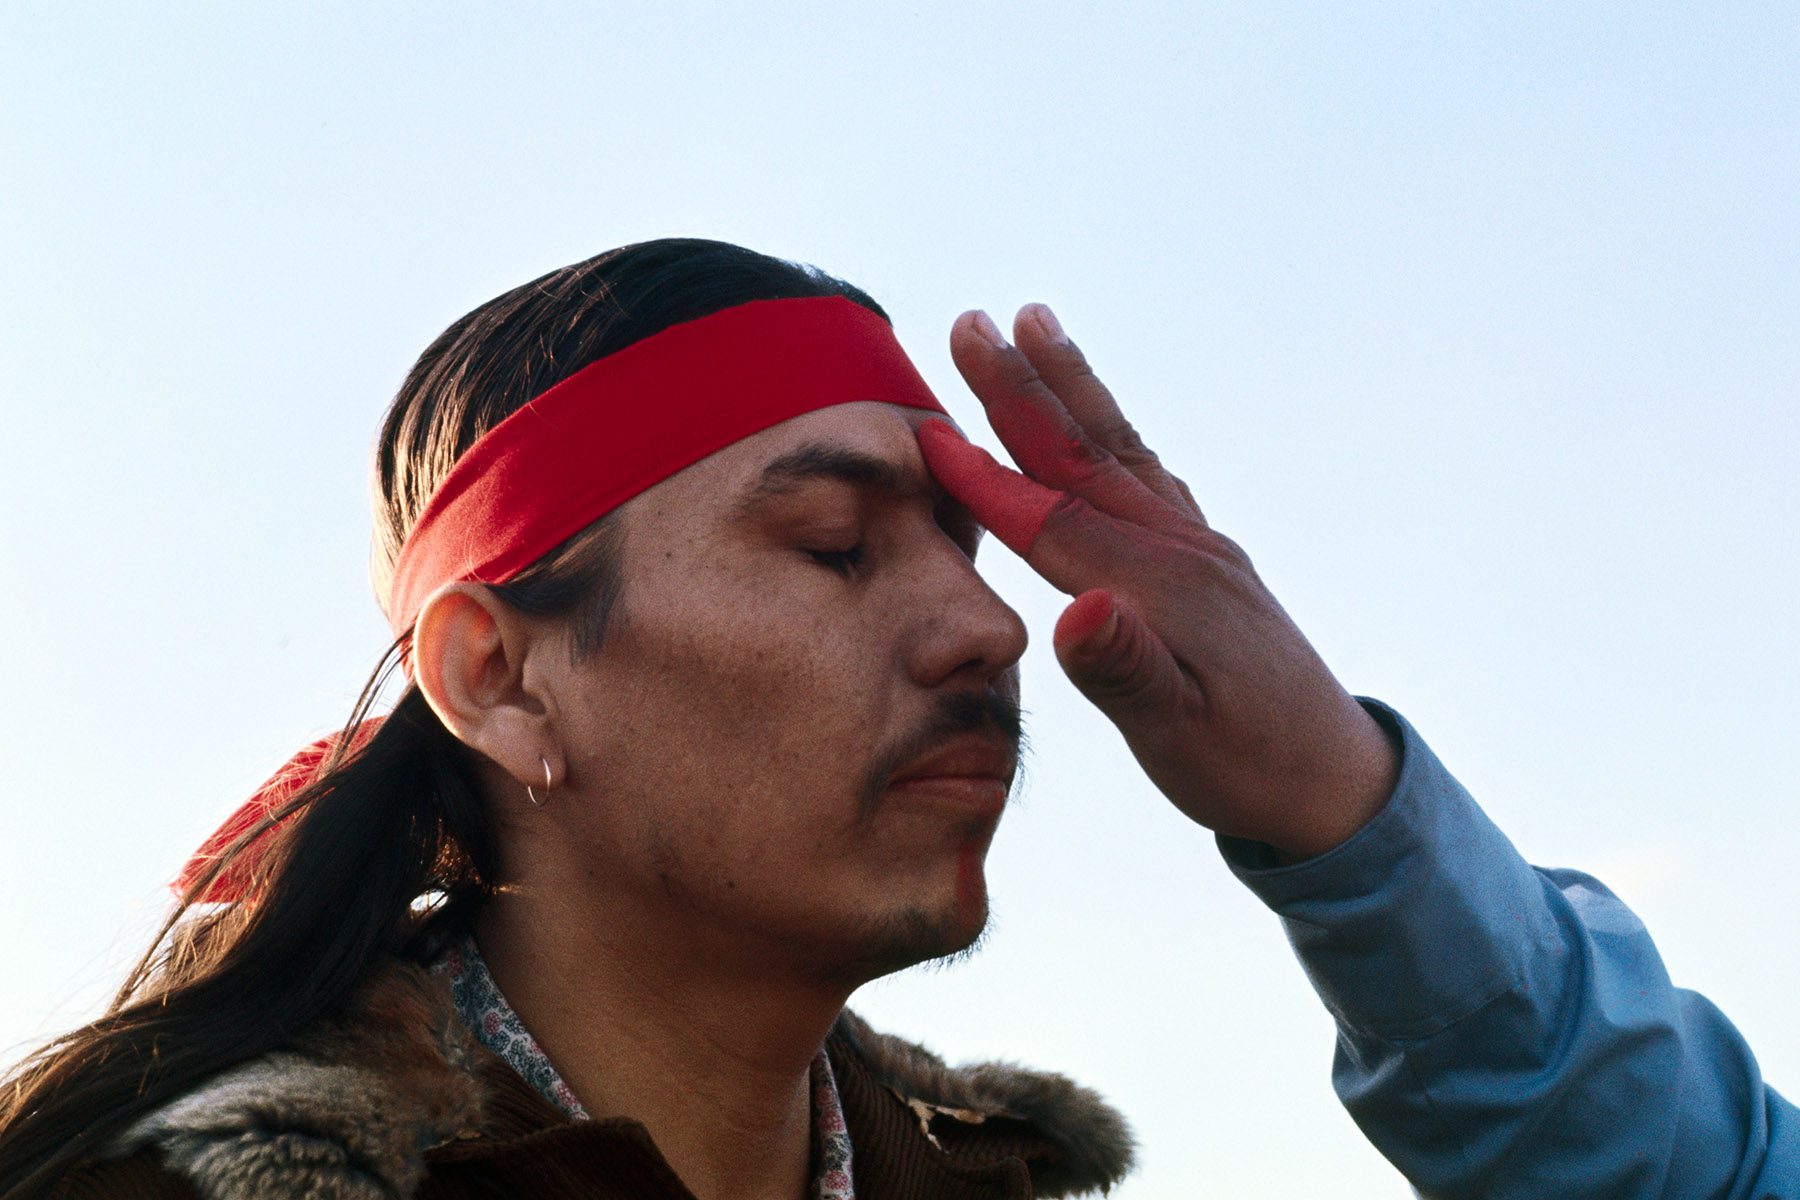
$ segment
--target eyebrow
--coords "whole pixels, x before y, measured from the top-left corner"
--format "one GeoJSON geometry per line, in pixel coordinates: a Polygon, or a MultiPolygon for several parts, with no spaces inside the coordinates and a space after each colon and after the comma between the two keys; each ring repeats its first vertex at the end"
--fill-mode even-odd
{"type": "Polygon", "coordinates": [[[734,512],[740,516],[769,500],[821,480],[835,480],[901,500],[917,498],[940,499],[942,488],[889,460],[830,443],[813,442],[784,453],[767,464],[734,505],[734,512]]]}

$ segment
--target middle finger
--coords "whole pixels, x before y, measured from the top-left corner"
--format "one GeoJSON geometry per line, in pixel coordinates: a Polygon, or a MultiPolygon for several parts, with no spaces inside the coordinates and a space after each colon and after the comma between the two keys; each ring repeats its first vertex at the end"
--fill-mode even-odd
{"type": "Polygon", "coordinates": [[[973,312],[962,315],[952,328],[951,354],[960,372],[985,409],[991,425],[1024,472],[1053,488],[1082,496],[1101,511],[1156,528],[1168,526],[1176,514],[1168,504],[1089,436],[1022,353],[1007,342],[985,313],[973,312]]]}

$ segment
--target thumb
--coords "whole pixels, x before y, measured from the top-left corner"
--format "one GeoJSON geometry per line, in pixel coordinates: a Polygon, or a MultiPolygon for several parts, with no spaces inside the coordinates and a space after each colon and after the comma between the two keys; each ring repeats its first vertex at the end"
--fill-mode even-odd
{"type": "Polygon", "coordinates": [[[1081,693],[1117,724],[1136,724],[1151,716],[1164,717],[1177,702],[1183,674],[1169,651],[1152,629],[1125,603],[1103,588],[1082,592],[1060,616],[1052,636],[1055,653],[1066,674],[1081,693]]]}

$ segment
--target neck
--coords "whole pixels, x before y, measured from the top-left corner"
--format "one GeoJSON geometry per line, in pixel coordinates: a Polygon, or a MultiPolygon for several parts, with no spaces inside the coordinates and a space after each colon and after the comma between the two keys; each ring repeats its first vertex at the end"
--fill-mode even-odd
{"type": "Polygon", "coordinates": [[[644,1123],[674,1171],[701,1200],[803,1196],[807,1192],[812,1130],[810,1067],[849,993],[830,984],[775,972],[745,956],[709,952],[686,931],[610,897],[604,913],[573,910],[567,890],[527,887],[505,891],[487,904],[475,928],[479,946],[500,989],[592,1118],[631,1117],[644,1123]]]}

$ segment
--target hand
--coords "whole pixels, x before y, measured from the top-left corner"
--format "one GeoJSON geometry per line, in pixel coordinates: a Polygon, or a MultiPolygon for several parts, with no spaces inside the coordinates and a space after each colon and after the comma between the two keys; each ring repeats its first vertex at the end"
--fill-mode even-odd
{"type": "Polygon", "coordinates": [[[921,450],[931,471],[983,524],[1057,588],[1076,597],[1055,626],[1054,651],[1075,686],[1113,721],[1153,783],[1188,817],[1219,832],[1265,842],[1291,860],[1320,854],[1347,839],[1381,808],[1394,786],[1398,755],[1384,732],[1342,687],[1255,573],[1242,549],[1209,526],[1187,486],[1161,466],[1045,306],[1032,305],[1017,315],[1014,349],[983,312],[966,313],[952,327],[952,357],[1023,474],[1007,469],[940,420],[919,429],[921,450]]]}

